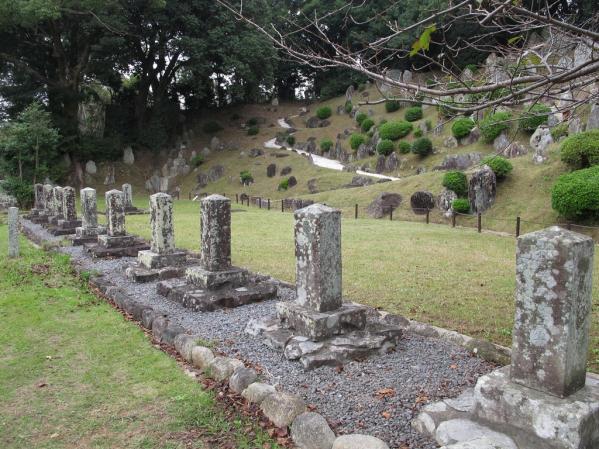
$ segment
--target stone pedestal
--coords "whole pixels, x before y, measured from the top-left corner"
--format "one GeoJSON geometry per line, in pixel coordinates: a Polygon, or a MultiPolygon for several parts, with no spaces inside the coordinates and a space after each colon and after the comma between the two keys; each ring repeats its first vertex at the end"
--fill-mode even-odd
{"type": "Polygon", "coordinates": [[[124,203],[125,213],[128,215],[135,215],[144,214],[147,212],[138,208],[133,205],[133,201],[132,186],[127,183],[122,185],[122,190],[124,197],[124,203]]]}
{"type": "Polygon", "coordinates": [[[126,234],[125,223],[124,200],[122,191],[112,190],[105,193],[106,200],[107,216],[107,233],[104,235],[99,235],[95,245],[86,245],[87,249],[96,257],[119,257],[128,256],[132,257],[136,256],[139,251],[149,249],[149,245],[140,238],[126,234]]]}
{"type": "Polygon", "coordinates": [[[34,218],[40,217],[45,214],[44,199],[44,186],[37,182],[34,186],[34,205],[30,212],[24,217],[30,220],[34,218]]]}
{"type": "MultiPolygon", "coordinates": [[[[487,426],[481,434],[486,437],[501,432],[514,441],[517,449],[590,449],[599,447],[599,377],[586,372],[592,293],[592,281],[594,244],[591,238],[553,226],[518,238],[516,307],[511,364],[480,378],[472,392],[468,406],[461,410],[435,404],[426,407],[414,424],[420,430],[433,436],[442,444],[441,437],[459,418],[477,426],[487,426]]],[[[469,440],[463,432],[461,443],[467,444],[469,440]]]]}
{"type": "Polygon", "coordinates": [[[106,229],[103,227],[98,225],[97,214],[97,203],[96,190],[91,188],[85,188],[80,191],[80,196],[82,212],[82,218],[80,227],[77,227],[75,231],[75,236],[72,241],[74,245],[82,245],[86,243],[92,243],[97,242],[98,236],[106,233],[106,229]]]}
{"type": "Polygon", "coordinates": [[[46,184],[42,186],[42,195],[41,199],[42,209],[36,216],[31,216],[30,219],[33,223],[40,224],[45,224],[49,222],[49,218],[52,214],[53,189],[51,185],[46,184]]]}
{"type": "Polygon", "coordinates": [[[158,284],[158,292],[170,299],[181,303],[192,310],[203,311],[210,311],[220,308],[236,307],[253,302],[275,297],[277,290],[274,285],[250,276],[246,270],[231,266],[231,211],[229,199],[219,195],[212,195],[201,200],[201,252],[199,265],[187,268],[185,272],[185,281],[162,282],[158,284]]]}
{"type": "Polygon", "coordinates": [[[338,365],[353,359],[362,359],[368,355],[382,353],[395,347],[401,335],[401,329],[367,322],[367,307],[358,304],[342,302],[341,244],[341,211],[319,204],[314,204],[295,212],[296,297],[296,301],[277,303],[277,316],[251,321],[246,330],[249,334],[262,336],[268,346],[284,351],[286,357],[291,360],[299,360],[307,370],[323,365],[338,365]]]}
{"type": "Polygon", "coordinates": [[[158,193],[150,196],[150,204],[151,216],[150,223],[152,234],[151,246],[150,250],[140,251],[138,255],[138,263],[127,269],[127,276],[138,282],[147,282],[159,279],[166,279],[171,277],[184,275],[183,265],[187,262],[187,255],[185,251],[179,251],[175,248],[172,203],[170,195],[163,193],[158,193]]]}

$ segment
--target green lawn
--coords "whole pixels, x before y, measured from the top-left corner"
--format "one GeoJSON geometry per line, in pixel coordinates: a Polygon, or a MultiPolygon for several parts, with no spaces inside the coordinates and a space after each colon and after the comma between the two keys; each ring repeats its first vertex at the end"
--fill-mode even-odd
{"type": "MultiPolygon", "coordinates": [[[[344,294],[353,300],[422,321],[510,346],[513,321],[513,297],[515,286],[515,238],[491,234],[479,234],[473,229],[453,229],[445,225],[414,223],[382,220],[346,218],[342,223],[343,265],[343,280],[344,294]]],[[[293,214],[244,207],[234,204],[232,217],[233,263],[292,282],[295,277],[293,229],[293,214]]],[[[175,207],[175,233],[178,246],[199,251],[199,204],[188,201],[177,201],[175,207]]],[[[599,373],[599,257],[596,258],[593,319],[590,368],[599,373]]],[[[149,216],[127,216],[127,227],[130,232],[149,238],[149,216]]],[[[145,201],[140,199],[136,203],[141,207],[145,201]]]]}
{"type": "Polygon", "coordinates": [[[6,226],[0,226],[0,356],[0,448],[19,448],[196,448],[209,449],[274,447],[263,433],[255,431],[248,422],[240,418],[226,419],[224,411],[198,383],[185,375],[174,359],[153,346],[138,326],[125,320],[122,315],[88,292],[85,286],[71,275],[66,256],[45,253],[22,241],[23,258],[6,260],[6,226]]]}

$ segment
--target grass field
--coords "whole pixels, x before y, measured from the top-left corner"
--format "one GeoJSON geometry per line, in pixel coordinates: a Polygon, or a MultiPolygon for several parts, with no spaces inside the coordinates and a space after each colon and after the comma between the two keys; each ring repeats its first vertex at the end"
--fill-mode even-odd
{"type": "MultiPolygon", "coordinates": [[[[445,225],[413,223],[370,219],[357,220],[345,218],[342,223],[343,267],[343,281],[344,295],[353,300],[422,321],[510,346],[513,321],[513,298],[515,286],[515,238],[486,233],[480,234],[471,229],[453,229],[445,225]]],[[[234,204],[232,217],[233,263],[292,282],[295,277],[293,227],[293,214],[244,207],[234,204]]],[[[177,201],[175,205],[175,231],[177,246],[199,251],[199,204],[188,201],[177,201]]],[[[589,367],[599,373],[599,259],[596,259],[592,337],[589,367]]],[[[149,238],[149,216],[127,216],[127,227],[130,232],[149,238]]],[[[138,205],[143,206],[144,201],[139,200],[138,205]]]]}
{"type": "MultiPolygon", "coordinates": [[[[42,449],[75,448],[201,449],[272,448],[267,437],[242,418],[228,419],[211,394],[202,390],[200,384],[186,376],[175,360],[151,345],[142,331],[103,301],[90,294],[82,283],[71,275],[67,258],[35,249],[22,240],[22,258],[14,260],[0,259],[0,367],[0,447],[5,449],[30,448],[42,449]]],[[[0,226],[0,254],[6,254],[6,226],[0,226]]]]}

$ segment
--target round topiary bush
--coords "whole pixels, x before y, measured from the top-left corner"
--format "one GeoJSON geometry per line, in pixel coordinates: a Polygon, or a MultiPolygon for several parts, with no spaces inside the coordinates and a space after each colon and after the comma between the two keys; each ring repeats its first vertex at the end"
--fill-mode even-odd
{"type": "Polygon", "coordinates": [[[328,118],[332,116],[332,111],[331,107],[326,106],[322,106],[316,110],[316,114],[319,119],[323,120],[328,118]]]}
{"type": "Polygon", "coordinates": [[[391,113],[396,111],[400,109],[400,102],[395,100],[389,100],[385,102],[385,109],[387,113],[391,113]]]}
{"type": "Polygon", "coordinates": [[[368,115],[366,113],[362,112],[358,112],[355,117],[356,122],[361,125],[363,121],[367,119],[368,117],[368,115]]]}
{"type": "Polygon", "coordinates": [[[418,106],[415,106],[408,108],[405,113],[405,120],[409,122],[413,122],[422,119],[423,115],[422,107],[418,106]]]}
{"type": "Polygon", "coordinates": [[[482,162],[483,164],[488,165],[495,174],[497,182],[506,178],[507,175],[512,171],[513,167],[512,165],[506,158],[498,156],[492,156],[485,158],[482,162]]]}
{"type": "Polygon", "coordinates": [[[249,185],[253,183],[254,179],[250,172],[247,170],[243,170],[245,171],[240,172],[240,180],[241,184],[245,185],[249,185]]]}
{"type": "Polygon", "coordinates": [[[394,151],[394,145],[393,141],[386,139],[382,139],[378,144],[376,149],[379,154],[386,156],[390,154],[394,151]]]}
{"type": "Polygon", "coordinates": [[[259,133],[259,127],[256,125],[252,125],[254,126],[250,126],[247,131],[247,134],[251,136],[256,135],[259,133]]]}
{"type": "Polygon", "coordinates": [[[552,190],[552,207],[561,215],[570,220],[593,219],[599,218],[599,164],[590,168],[580,170],[560,176],[557,181],[552,190]]]}
{"type": "Polygon", "coordinates": [[[350,145],[352,149],[353,150],[357,150],[361,144],[365,143],[367,139],[366,140],[366,136],[359,134],[355,133],[351,135],[350,140],[350,145]]]}
{"type": "Polygon", "coordinates": [[[196,168],[200,166],[204,161],[204,158],[202,154],[198,154],[194,156],[193,156],[190,161],[190,165],[194,168],[196,168]]]}
{"type": "Polygon", "coordinates": [[[284,191],[288,190],[289,186],[289,179],[284,179],[279,183],[278,190],[280,191],[284,191]]]}
{"type": "Polygon", "coordinates": [[[411,152],[412,147],[410,143],[405,141],[400,141],[398,145],[399,152],[402,154],[406,154],[411,152]]]}
{"type": "Polygon", "coordinates": [[[415,129],[413,134],[414,136],[414,137],[418,138],[422,137],[423,133],[421,129],[420,128],[416,128],[418,129],[415,129]]]}
{"type": "Polygon", "coordinates": [[[455,120],[452,126],[452,134],[456,139],[460,139],[468,136],[472,130],[475,126],[475,122],[471,119],[467,118],[460,118],[455,120]]]}
{"type": "Polygon", "coordinates": [[[295,144],[296,140],[295,136],[291,135],[288,135],[286,139],[287,144],[290,144],[288,145],[293,146],[295,144]]]}
{"type": "Polygon", "coordinates": [[[450,171],[445,174],[443,178],[442,185],[449,190],[453,191],[459,197],[463,197],[467,196],[468,192],[468,183],[466,175],[462,172],[458,171],[450,171]]]}
{"type": "Polygon", "coordinates": [[[349,114],[351,113],[353,109],[353,105],[351,101],[347,100],[344,106],[344,108],[346,113],[349,114]]]}
{"type": "Polygon", "coordinates": [[[560,148],[561,160],[575,168],[585,168],[599,164],[599,129],[589,131],[575,134],[565,139],[560,148]]]}
{"type": "Polygon", "coordinates": [[[393,141],[406,136],[412,131],[413,127],[411,123],[404,121],[400,121],[398,122],[388,122],[384,124],[379,127],[379,136],[383,139],[393,140],[393,141]]]}
{"type": "Polygon", "coordinates": [[[463,198],[457,198],[459,199],[455,199],[452,203],[452,209],[455,213],[468,214],[470,211],[470,204],[468,200],[463,198]]]}
{"type": "Polygon", "coordinates": [[[508,120],[511,118],[511,114],[508,112],[498,112],[493,114],[487,115],[480,123],[480,129],[483,140],[486,143],[492,143],[501,133],[503,131],[509,128],[509,124],[508,120]]]}
{"type": "Polygon", "coordinates": [[[330,139],[322,139],[320,143],[320,149],[324,152],[328,152],[333,146],[333,141],[330,139]]]}
{"type": "Polygon", "coordinates": [[[519,129],[529,132],[533,132],[541,125],[547,123],[548,117],[552,109],[548,106],[543,104],[537,103],[530,108],[526,111],[522,113],[518,121],[519,125],[519,129]]]}
{"type": "Polygon", "coordinates": [[[361,124],[361,128],[363,132],[367,132],[373,127],[375,123],[373,122],[375,121],[370,118],[366,118],[368,119],[363,120],[361,124]]]}
{"type": "Polygon", "coordinates": [[[411,151],[416,154],[417,154],[423,157],[431,153],[433,149],[433,145],[430,139],[422,137],[417,139],[413,142],[411,151]]]}

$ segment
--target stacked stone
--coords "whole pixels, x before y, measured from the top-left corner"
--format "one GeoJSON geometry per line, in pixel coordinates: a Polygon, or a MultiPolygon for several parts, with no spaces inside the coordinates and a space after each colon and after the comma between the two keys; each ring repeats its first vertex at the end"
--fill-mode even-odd
{"type": "Polygon", "coordinates": [[[97,212],[97,201],[96,190],[92,188],[85,188],[80,191],[80,195],[82,212],[82,217],[81,226],[76,228],[75,238],[73,239],[73,243],[76,244],[90,243],[96,241],[98,236],[103,234],[107,231],[105,228],[98,225],[97,212]]]}
{"type": "Polygon", "coordinates": [[[186,256],[185,252],[176,250],[174,240],[173,211],[173,202],[170,195],[163,193],[158,193],[150,196],[150,203],[151,217],[150,222],[152,235],[151,246],[150,250],[142,251],[138,252],[138,261],[140,265],[149,270],[171,266],[178,266],[183,264],[186,260],[186,256]]]}
{"type": "Polygon", "coordinates": [[[18,257],[20,252],[19,243],[19,213],[18,208],[14,207],[10,207],[8,210],[8,232],[9,236],[8,243],[8,255],[10,258],[14,258],[18,257]]]}

